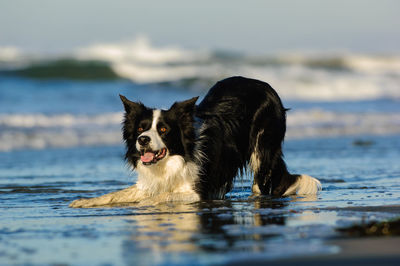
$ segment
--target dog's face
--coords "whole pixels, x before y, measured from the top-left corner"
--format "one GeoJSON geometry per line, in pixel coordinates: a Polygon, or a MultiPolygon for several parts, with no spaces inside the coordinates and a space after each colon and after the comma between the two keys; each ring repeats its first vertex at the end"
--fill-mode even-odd
{"type": "Polygon", "coordinates": [[[172,156],[177,155],[181,156],[187,161],[193,157],[193,152],[195,136],[193,122],[193,114],[196,101],[198,97],[196,97],[186,101],[174,103],[169,110],[152,109],[145,106],[142,103],[129,101],[126,97],[120,96],[125,108],[125,118],[123,126],[123,137],[127,147],[126,158],[133,167],[137,167],[138,163],[148,166],[156,165],[172,156]]]}

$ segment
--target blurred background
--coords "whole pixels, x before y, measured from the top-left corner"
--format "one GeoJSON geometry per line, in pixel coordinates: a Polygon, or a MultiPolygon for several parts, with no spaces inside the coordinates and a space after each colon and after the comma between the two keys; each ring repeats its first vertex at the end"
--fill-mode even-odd
{"type": "Polygon", "coordinates": [[[43,0],[39,1],[17,0],[0,2],[0,151],[62,147],[121,145],[120,126],[123,111],[117,94],[123,94],[132,100],[139,100],[150,106],[166,108],[175,101],[198,95],[203,96],[216,81],[234,75],[240,75],[263,80],[271,84],[281,96],[285,106],[292,109],[288,115],[288,138],[303,138],[400,134],[400,31],[399,2],[387,0],[377,1],[345,0],[327,1],[308,0],[302,1],[250,1],[246,2],[214,1],[189,2],[176,0],[160,2],[130,1],[61,1],[43,0]]]}

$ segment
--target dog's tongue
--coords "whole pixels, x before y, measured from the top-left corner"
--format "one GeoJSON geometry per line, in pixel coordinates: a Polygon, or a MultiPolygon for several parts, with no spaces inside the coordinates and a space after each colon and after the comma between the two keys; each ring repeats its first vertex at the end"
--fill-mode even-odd
{"type": "Polygon", "coordinates": [[[141,161],[147,163],[152,162],[154,160],[155,154],[151,152],[145,152],[144,155],[141,156],[141,161]]]}

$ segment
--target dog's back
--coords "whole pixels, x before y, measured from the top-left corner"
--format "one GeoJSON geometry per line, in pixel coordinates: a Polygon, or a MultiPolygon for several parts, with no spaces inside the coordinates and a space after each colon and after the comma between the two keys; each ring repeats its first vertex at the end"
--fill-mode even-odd
{"type": "Polygon", "coordinates": [[[225,194],[231,190],[234,178],[245,169],[249,167],[254,174],[253,192],[271,195],[283,195],[293,185],[299,183],[300,176],[289,174],[283,159],[282,146],[286,129],[286,110],[283,106],[279,97],[273,88],[267,83],[257,80],[240,77],[232,77],[221,81],[212,87],[201,103],[197,106],[195,115],[200,121],[200,127],[196,147],[200,156],[201,171],[197,189],[202,198],[209,199],[223,198],[225,194]]]}

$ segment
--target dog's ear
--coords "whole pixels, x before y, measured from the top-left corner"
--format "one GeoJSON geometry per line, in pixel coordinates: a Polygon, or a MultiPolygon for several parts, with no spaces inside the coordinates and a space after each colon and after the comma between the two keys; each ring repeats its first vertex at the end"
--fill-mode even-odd
{"type": "Polygon", "coordinates": [[[123,95],[119,95],[122,102],[124,106],[126,113],[128,114],[132,112],[136,112],[135,113],[143,109],[143,104],[139,102],[140,103],[133,102],[129,100],[124,96],[123,95]]]}
{"type": "Polygon", "coordinates": [[[184,148],[186,156],[192,157],[193,155],[194,145],[196,136],[194,126],[194,118],[195,104],[199,97],[195,97],[188,100],[180,102],[175,102],[171,107],[168,112],[171,112],[174,118],[179,121],[178,125],[181,133],[181,142],[184,148]]]}
{"type": "Polygon", "coordinates": [[[197,101],[199,97],[193,97],[191,99],[179,102],[175,102],[171,107],[170,110],[173,110],[178,113],[183,114],[193,113],[196,101],[197,101]]]}

